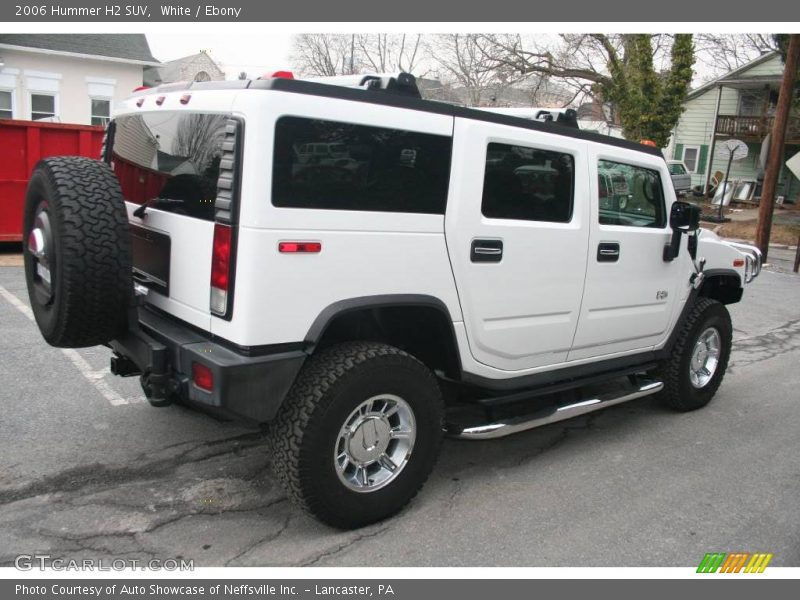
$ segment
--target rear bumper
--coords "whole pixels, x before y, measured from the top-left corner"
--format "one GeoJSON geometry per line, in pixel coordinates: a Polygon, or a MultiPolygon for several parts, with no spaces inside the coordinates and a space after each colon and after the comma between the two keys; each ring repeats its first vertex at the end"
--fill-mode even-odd
{"type": "Polygon", "coordinates": [[[125,335],[109,343],[116,356],[112,360],[112,371],[121,375],[142,374],[148,396],[158,402],[177,396],[183,401],[210,409],[223,414],[260,422],[270,421],[274,417],[295,379],[306,357],[305,353],[300,350],[252,356],[247,356],[201,335],[184,323],[140,306],[138,310],[138,321],[125,335]],[[210,392],[200,388],[191,381],[193,362],[209,367],[213,375],[213,388],[210,392]],[[136,364],[138,372],[121,372],[119,356],[136,364]]]}

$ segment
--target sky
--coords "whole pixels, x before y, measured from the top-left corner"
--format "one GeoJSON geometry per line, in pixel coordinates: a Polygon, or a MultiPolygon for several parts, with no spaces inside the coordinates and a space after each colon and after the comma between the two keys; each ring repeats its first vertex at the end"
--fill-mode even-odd
{"type": "Polygon", "coordinates": [[[163,62],[195,54],[205,49],[226,74],[226,79],[235,79],[242,70],[250,77],[256,78],[266,72],[289,69],[290,34],[268,32],[260,35],[248,33],[236,34],[198,34],[150,33],[146,34],[153,57],[163,62]]]}

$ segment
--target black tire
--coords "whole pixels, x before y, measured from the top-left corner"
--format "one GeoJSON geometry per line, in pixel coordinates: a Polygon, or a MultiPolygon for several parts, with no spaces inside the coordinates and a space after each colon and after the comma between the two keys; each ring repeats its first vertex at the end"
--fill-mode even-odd
{"type": "Polygon", "coordinates": [[[56,157],[42,160],[35,167],[28,186],[25,202],[23,231],[24,265],[29,297],[38,327],[47,342],[56,347],[86,347],[106,343],[124,331],[132,289],[132,255],[127,214],[118,181],[107,164],[83,157],[56,157]],[[45,255],[35,256],[36,235],[44,244],[45,255]]]}
{"type": "Polygon", "coordinates": [[[664,362],[660,371],[665,386],[661,396],[665,405],[676,411],[685,412],[701,408],[708,404],[718,390],[724,376],[730,356],[732,336],[732,326],[730,316],[725,306],[716,300],[702,297],[695,302],[686,318],[680,326],[680,330],[669,359],[664,362]],[[704,385],[698,387],[691,382],[690,367],[693,351],[701,334],[712,328],[718,332],[720,340],[720,354],[713,375],[704,385]]]}
{"type": "Polygon", "coordinates": [[[304,367],[270,428],[269,443],[275,472],[291,499],[300,507],[325,523],[341,529],[353,529],[379,521],[397,513],[416,495],[427,479],[435,463],[443,436],[444,414],[442,398],[438,383],[431,371],[415,358],[396,348],[384,344],[363,342],[347,342],[324,350],[312,357],[304,367]],[[349,416],[365,400],[379,394],[392,394],[404,399],[413,411],[416,424],[416,437],[411,454],[401,471],[383,487],[366,493],[351,490],[341,481],[334,464],[335,448],[342,428],[349,416]]]}

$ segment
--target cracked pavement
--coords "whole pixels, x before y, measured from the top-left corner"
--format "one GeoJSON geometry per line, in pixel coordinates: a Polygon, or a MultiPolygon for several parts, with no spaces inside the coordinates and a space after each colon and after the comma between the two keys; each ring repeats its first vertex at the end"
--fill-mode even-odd
{"type": "MultiPolygon", "coordinates": [[[[15,555],[41,553],[62,558],[185,558],[203,566],[694,566],[707,551],[773,551],[773,565],[800,566],[800,485],[798,388],[800,384],[800,276],[767,271],[746,290],[743,302],[731,307],[735,329],[735,348],[728,374],[715,400],[703,411],[683,414],[669,413],[650,398],[488,443],[446,440],[439,462],[425,488],[404,512],[395,518],[355,532],[335,531],[306,516],[289,502],[271,474],[263,433],[175,406],[157,409],[141,401],[113,407],[61,351],[46,346],[33,325],[19,310],[0,297],[0,400],[4,409],[0,422],[0,566],[12,566],[15,555]]],[[[21,268],[0,266],[0,285],[27,303],[21,268]]],[[[141,397],[136,379],[103,378],[123,398],[141,397]]],[[[97,371],[106,365],[109,351],[96,347],[78,352],[97,371]]]]}

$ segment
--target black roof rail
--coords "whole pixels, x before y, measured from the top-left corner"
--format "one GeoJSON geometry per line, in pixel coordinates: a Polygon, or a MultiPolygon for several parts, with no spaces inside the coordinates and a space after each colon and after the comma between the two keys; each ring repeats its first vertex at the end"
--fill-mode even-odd
{"type": "Polygon", "coordinates": [[[368,90],[384,92],[407,97],[422,98],[417,85],[415,77],[410,73],[402,72],[395,76],[390,76],[368,75],[364,76],[361,81],[361,86],[368,90]]]}

